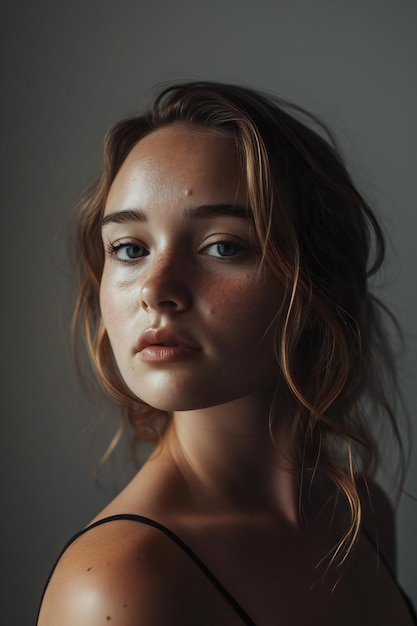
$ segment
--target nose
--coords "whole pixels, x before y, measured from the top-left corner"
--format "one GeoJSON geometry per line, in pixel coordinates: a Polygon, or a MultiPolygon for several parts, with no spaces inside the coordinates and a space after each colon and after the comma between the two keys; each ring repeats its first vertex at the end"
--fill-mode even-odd
{"type": "Polygon", "coordinates": [[[148,269],[140,288],[140,306],[145,310],[152,310],[158,312],[170,312],[175,313],[184,311],[189,307],[192,299],[190,289],[189,272],[179,258],[174,258],[172,254],[154,261],[148,269]]]}

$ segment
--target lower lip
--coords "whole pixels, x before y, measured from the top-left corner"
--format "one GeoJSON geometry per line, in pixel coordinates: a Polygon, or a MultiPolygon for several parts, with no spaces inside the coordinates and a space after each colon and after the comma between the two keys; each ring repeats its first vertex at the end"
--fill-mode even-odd
{"type": "Polygon", "coordinates": [[[160,363],[166,363],[185,360],[195,356],[200,350],[191,347],[180,345],[167,346],[157,345],[149,345],[138,353],[142,361],[160,363]]]}

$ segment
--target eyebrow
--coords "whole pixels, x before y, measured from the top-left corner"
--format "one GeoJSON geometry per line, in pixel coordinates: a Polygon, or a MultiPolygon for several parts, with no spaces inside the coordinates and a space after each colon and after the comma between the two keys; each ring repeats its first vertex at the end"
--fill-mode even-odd
{"type": "MultiPolygon", "coordinates": [[[[213,218],[221,216],[242,218],[247,219],[251,219],[251,214],[250,210],[242,206],[233,204],[220,204],[216,205],[203,205],[184,209],[184,217],[191,220],[213,218]]],[[[132,222],[147,222],[148,219],[144,211],[140,209],[127,209],[125,210],[117,211],[104,216],[101,222],[101,226],[103,227],[111,223],[116,224],[132,222]]]]}

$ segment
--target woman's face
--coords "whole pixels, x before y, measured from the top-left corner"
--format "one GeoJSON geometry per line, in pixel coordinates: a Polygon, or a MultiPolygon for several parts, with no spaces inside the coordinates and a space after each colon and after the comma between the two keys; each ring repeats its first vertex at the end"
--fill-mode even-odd
{"type": "Polygon", "coordinates": [[[276,278],[265,268],[259,274],[259,254],[250,234],[251,211],[247,204],[246,186],[241,176],[233,140],[188,125],[176,124],[153,132],[140,141],[129,154],[112,184],[105,208],[102,230],[105,257],[100,296],[102,316],[121,375],[134,394],[153,407],[169,411],[181,411],[214,406],[246,396],[265,392],[276,384],[279,374],[273,346],[274,319],[282,301],[282,290],[276,278]]]}

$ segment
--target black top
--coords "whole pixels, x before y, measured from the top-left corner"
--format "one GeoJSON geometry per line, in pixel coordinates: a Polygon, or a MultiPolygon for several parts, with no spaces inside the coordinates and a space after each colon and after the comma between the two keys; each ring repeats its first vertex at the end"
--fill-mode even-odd
{"type": "MultiPolygon", "coordinates": [[[[56,561],[46,583],[44,588],[38,613],[39,618],[40,607],[48,585],[56,567],[60,559],[69,546],[78,538],[90,530],[100,525],[114,521],[127,520],[138,522],[155,528],[159,530],[163,533],[182,549],[194,562],[217,589],[227,602],[241,618],[243,623],[249,626],[257,626],[251,618],[211,571],[191,549],[188,545],[183,542],[177,535],[168,528],[158,522],[146,517],[132,514],[120,514],[104,518],[90,525],[77,533],[67,542],[56,561]]],[[[417,626],[417,616],[411,601],[399,587],[415,624],[417,626]]],[[[365,534],[370,542],[374,544],[372,539],[366,531],[365,534]]],[[[391,573],[388,565],[387,570],[391,573]]],[[[392,577],[395,583],[395,576],[392,577]]]]}

